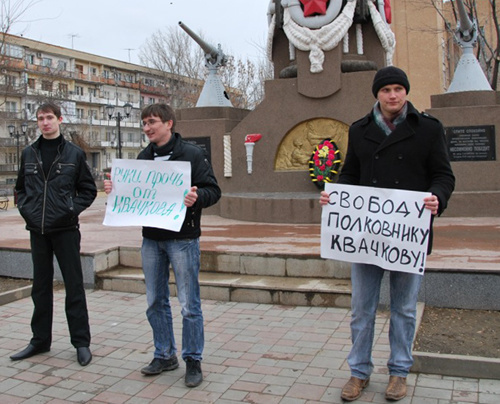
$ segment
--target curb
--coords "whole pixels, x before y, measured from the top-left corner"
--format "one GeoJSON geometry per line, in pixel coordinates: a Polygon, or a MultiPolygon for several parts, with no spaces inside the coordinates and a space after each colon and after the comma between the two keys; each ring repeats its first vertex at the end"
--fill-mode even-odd
{"type": "Polygon", "coordinates": [[[28,285],[28,286],[23,287],[2,293],[0,293],[0,305],[4,305],[20,299],[22,299],[30,296],[31,294],[32,285],[28,285]]]}
{"type": "MultiPolygon", "coordinates": [[[[414,362],[411,369],[412,373],[438,374],[446,376],[493,379],[500,380],[500,359],[475,356],[470,356],[412,351],[414,362]]],[[[425,307],[424,303],[419,302],[417,305],[417,318],[416,335],[420,327],[425,307]]]]}
{"type": "Polygon", "coordinates": [[[459,377],[493,379],[500,380],[500,359],[474,356],[469,356],[420,352],[412,352],[414,361],[411,371],[413,373],[425,373],[459,377]]]}

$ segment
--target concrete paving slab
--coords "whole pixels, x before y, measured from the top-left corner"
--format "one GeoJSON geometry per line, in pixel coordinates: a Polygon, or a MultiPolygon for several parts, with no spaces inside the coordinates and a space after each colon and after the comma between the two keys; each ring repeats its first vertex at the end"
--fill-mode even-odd
{"type": "MultiPolygon", "coordinates": [[[[93,339],[91,346],[94,358],[88,367],[77,365],[75,350],[70,346],[64,313],[64,290],[55,290],[54,340],[50,352],[17,362],[11,361],[7,356],[25,347],[30,337],[29,321],[33,305],[28,297],[0,306],[0,403],[218,403],[341,403],[340,389],[350,376],[346,359],[350,347],[349,330],[349,309],[317,307],[298,307],[203,300],[206,340],[203,364],[204,381],[198,388],[190,389],[184,386],[184,363],[176,370],[151,377],[143,376],[139,370],[152,359],[151,331],[144,312],[146,306],[145,295],[95,290],[87,293],[93,339]]],[[[500,381],[482,377],[454,377],[421,373],[408,376],[408,396],[402,403],[457,403],[461,402],[500,403],[500,381]]],[[[377,317],[374,346],[375,369],[370,384],[358,402],[385,402],[383,395],[388,379],[386,364],[389,354],[387,334],[389,322],[387,313],[381,312],[377,317]]],[[[180,352],[182,318],[177,300],[172,299],[175,334],[180,352]]]]}

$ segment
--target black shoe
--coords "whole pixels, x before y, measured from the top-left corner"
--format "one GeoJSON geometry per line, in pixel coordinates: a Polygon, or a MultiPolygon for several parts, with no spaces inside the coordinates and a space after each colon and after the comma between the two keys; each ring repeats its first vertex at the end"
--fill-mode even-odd
{"type": "Polygon", "coordinates": [[[199,360],[195,360],[191,358],[186,358],[186,364],[185,385],[188,387],[196,387],[201,384],[203,380],[203,376],[201,368],[201,364],[199,360]]]}
{"type": "Polygon", "coordinates": [[[145,375],[155,375],[159,374],[164,371],[168,371],[176,369],[179,365],[178,360],[176,356],[169,359],[154,358],[150,364],[142,369],[141,368],[141,373],[145,375]]]}
{"type": "Polygon", "coordinates": [[[11,360],[15,361],[24,359],[29,358],[36,355],[50,351],[50,346],[49,348],[43,347],[39,347],[35,346],[30,343],[25,349],[11,356],[10,357],[11,360]]]}
{"type": "Polygon", "coordinates": [[[92,355],[90,350],[89,347],[78,347],[77,349],[76,347],[77,353],[77,358],[78,362],[81,366],[85,366],[89,364],[90,363],[92,359],[92,355]]]}

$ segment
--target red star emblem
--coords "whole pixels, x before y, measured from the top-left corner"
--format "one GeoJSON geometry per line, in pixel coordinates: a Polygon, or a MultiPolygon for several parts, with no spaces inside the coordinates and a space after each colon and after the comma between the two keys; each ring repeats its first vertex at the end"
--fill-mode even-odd
{"type": "Polygon", "coordinates": [[[300,0],[303,6],[304,10],[304,15],[305,17],[317,15],[324,15],[326,14],[327,2],[329,0],[300,0]]]}

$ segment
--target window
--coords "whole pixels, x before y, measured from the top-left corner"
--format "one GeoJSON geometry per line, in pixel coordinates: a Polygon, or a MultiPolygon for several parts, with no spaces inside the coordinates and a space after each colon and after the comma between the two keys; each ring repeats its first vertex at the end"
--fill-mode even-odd
{"type": "Polygon", "coordinates": [[[35,79],[33,78],[28,78],[28,87],[31,89],[35,89],[35,79]]]}
{"type": "Polygon", "coordinates": [[[82,119],[84,116],[84,110],[80,108],[76,108],[76,117],[82,119]]]}
{"type": "Polygon", "coordinates": [[[155,104],[155,99],[151,97],[148,97],[148,104],[155,104]]]}
{"type": "Polygon", "coordinates": [[[5,104],[5,111],[8,112],[16,112],[17,110],[17,103],[13,101],[6,101],[5,104]]]}
{"type": "Polygon", "coordinates": [[[59,60],[58,63],[58,70],[63,70],[63,71],[67,70],[67,63],[65,61],[59,60]]]}
{"type": "Polygon", "coordinates": [[[93,76],[97,76],[97,68],[93,67],[91,69],[91,73],[93,76]]]}
{"type": "Polygon", "coordinates": [[[154,86],[154,80],[146,78],[144,80],[145,85],[150,86],[154,86]]]}
{"type": "Polygon", "coordinates": [[[88,88],[88,91],[90,95],[96,97],[97,95],[97,90],[94,88],[88,88]]]}
{"type": "Polygon", "coordinates": [[[42,90],[45,91],[52,91],[52,82],[47,80],[42,80],[42,90]]]}
{"type": "Polygon", "coordinates": [[[31,103],[26,103],[25,106],[26,104],[26,109],[29,113],[33,114],[35,111],[35,104],[31,103]]]}
{"type": "Polygon", "coordinates": [[[30,64],[34,64],[35,56],[32,54],[28,55],[27,56],[27,63],[30,64]]]}
{"type": "Polygon", "coordinates": [[[64,83],[59,83],[58,87],[60,95],[67,95],[68,91],[68,84],[64,83]]]}
{"type": "Polygon", "coordinates": [[[75,67],[75,69],[78,73],[83,74],[83,65],[80,65],[76,64],[75,67]]]}
{"type": "Polygon", "coordinates": [[[122,74],[119,72],[115,72],[114,75],[115,81],[121,81],[122,79],[122,74]]]}
{"type": "Polygon", "coordinates": [[[4,44],[2,51],[5,55],[10,57],[17,58],[22,58],[23,56],[23,49],[20,47],[15,45],[9,44],[4,44]]]}
{"type": "Polygon", "coordinates": [[[17,80],[16,76],[9,75],[5,75],[5,84],[9,86],[16,86],[17,80]]]}
{"type": "Polygon", "coordinates": [[[6,101],[5,104],[5,111],[8,112],[16,112],[17,110],[17,103],[13,101],[6,101]]]}
{"type": "Polygon", "coordinates": [[[52,65],[52,59],[50,58],[45,58],[45,56],[42,60],[42,66],[49,67],[53,66],[52,65]]]}
{"type": "Polygon", "coordinates": [[[88,116],[94,118],[92,119],[97,119],[97,110],[89,110],[88,112],[88,116]]]}
{"type": "Polygon", "coordinates": [[[80,86],[75,86],[75,94],[78,95],[84,95],[84,88],[80,86]]]}
{"type": "Polygon", "coordinates": [[[109,79],[110,75],[110,74],[109,70],[103,70],[102,75],[103,78],[109,79]]]}
{"type": "Polygon", "coordinates": [[[134,101],[134,98],[132,94],[127,94],[127,101],[131,103],[135,102],[134,101]]]}

